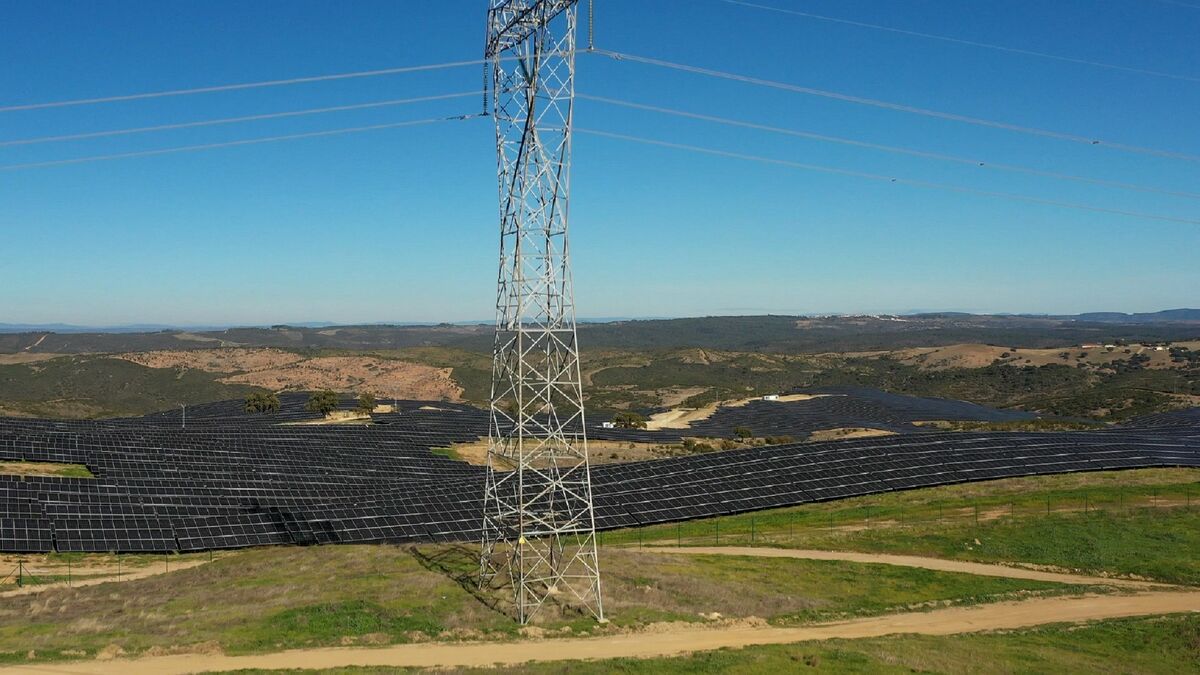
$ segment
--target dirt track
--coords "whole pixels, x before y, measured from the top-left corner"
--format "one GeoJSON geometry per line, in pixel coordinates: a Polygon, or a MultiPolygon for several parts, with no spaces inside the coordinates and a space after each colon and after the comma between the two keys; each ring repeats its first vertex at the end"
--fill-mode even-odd
{"type": "MultiPolygon", "coordinates": [[[[31,585],[13,589],[11,584],[2,587],[10,590],[0,591],[0,597],[35,594],[54,589],[75,588],[110,583],[121,583],[195,567],[208,563],[206,560],[175,561],[167,566],[152,565],[147,567],[118,569],[114,567],[75,567],[76,575],[107,574],[112,576],[78,578],[72,581],[69,585],[65,582],[31,585]]],[[[54,572],[61,574],[63,570],[57,568],[54,572]]]]}
{"type": "Polygon", "coordinates": [[[1146,615],[1200,611],[1200,592],[1163,591],[1121,596],[1059,597],[883,616],[794,628],[750,626],[672,629],[664,632],[636,633],[597,638],[572,638],[502,643],[410,644],[377,649],[332,648],[290,651],[252,656],[183,655],[14,667],[0,672],[117,675],[157,675],[256,668],[267,669],[313,669],[352,666],[475,667],[532,662],[625,657],[640,658],[677,655],[694,651],[839,638],[867,638],[901,633],[935,635],[1019,628],[1047,624],[1146,615]]]}
{"type": "Polygon", "coordinates": [[[826,560],[882,564],[920,568],[945,572],[956,572],[982,576],[1001,577],[1072,584],[1116,586],[1134,588],[1166,588],[1170,585],[1155,582],[1090,576],[1051,572],[1003,565],[978,563],[915,556],[834,551],[789,549],[758,547],[677,547],[654,546],[637,549],[643,551],[671,554],[714,555],[723,555],[826,560]]]}

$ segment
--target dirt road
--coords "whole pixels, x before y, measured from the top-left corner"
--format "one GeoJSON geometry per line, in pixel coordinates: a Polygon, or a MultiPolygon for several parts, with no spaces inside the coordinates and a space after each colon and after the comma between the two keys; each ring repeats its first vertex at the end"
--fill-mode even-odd
{"type": "Polygon", "coordinates": [[[959,633],[1020,628],[1055,623],[1184,612],[1200,612],[1200,592],[1160,591],[1131,595],[1058,597],[898,614],[792,628],[749,626],[711,628],[683,627],[662,632],[635,633],[595,638],[570,638],[500,643],[433,643],[409,644],[377,649],[334,648],[287,651],[273,654],[245,656],[182,655],[1,668],[2,673],[122,675],[162,675],[242,669],[316,669],[352,666],[433,667],[484,667],[498,664],[513,665],[534,661],[553,661],[625,657],[648,658],[722,648],[840,638],[865,638],[896,634],[949,635],[959,633]]]}
{"type": "Polygon", "coordinates": [[[910,567],[946,572],[956,572],[977,575],[1073,584],[1114,586],[1134,588],[1167,587],[1171,585],[1155,582],[1090,576],[1044,571],[994,564],[977,563],[916,556],[835,551],[791,549],[756,547],[677,547],[653,546],[636,549],[642,551],[668,554],[695,555],[724,555],[824,560],[882,564],[910,567]]]}

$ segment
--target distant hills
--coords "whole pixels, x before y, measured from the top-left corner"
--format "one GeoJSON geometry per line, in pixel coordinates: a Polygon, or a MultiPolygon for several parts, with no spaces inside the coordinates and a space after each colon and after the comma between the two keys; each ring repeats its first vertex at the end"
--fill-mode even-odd
{"type": "MultiPolygon", "coordinates": [[[[359,327],[402,328],[444,326],[490,325],[490,319],[475,322],[435,323],[430,322],[351,324],[340,324],[322,321],[289,323],[276,325],[241,326],[233,324],[203,325],[140,324],[108,326],[85,326],[59,323],[43,324],[16,324],[0,322],[0,333],[25,333],[29,332],[119,334],[125,333],[178,332],[215,332],[233,329],[255,329],[359,327]]],[[[1017,314],[973,314],[965,312],[914,312],[905,314],[869,315],[805,315],[789,317],[794,319],[876,317],[893,317],[898,319],[973,318],[1012,318],[1128,324],[1200,322],[1200,309],[1182,308],[1143,313],[1093,312],[1069,315],[1017,314]]],[[[643,321],[686,321],[688,318],[676,319],[660,317],[640,318],[597,317],[579,319],[579,324],[601,324],[643,321]]],[[[731,316],[727,317],[703,317],[737,319],[750,317],[731,316]]]]}
{"type": "MultiPolygon", "coordinates": [[[[771,352],[840,352],[886,350],[968,343],[1025,348],[1043,348],[1119,340],[1151,342],[1200,340],[1200,309],[1177,309],[1151,313],[1094,313],[1066,316],[1012,315],[981,315],[958,313],[933,313],[906,315],[806,316],[737,316],[666,319],[619,320],[602,323],[579,323],[580,342],[584,349],[667,350],[681,348],[771,352]]],[[[487,323],[472,324],[331,326],[327,324],[180,330],[155,326],[130,326],[102,330],[65,326],[0,325],[0,353],[111,353],[170,349],[187,350],[237,346],[272,347],[293,350],[393,350],[417,347],[445,347],[489,354],[493,344],[493,326],[487,323]]]]}
{"type": "Polygon", "coordinates": [[[1096,312],[1077,315],[1073,318],[1080,321],[1090,321],[1112,323],[1146,323],[1169,322],[1200,322],[1200,309],[1173,309],[1150,313],[1140,313],[1130,314],[1111,312],[1096,312]]]}

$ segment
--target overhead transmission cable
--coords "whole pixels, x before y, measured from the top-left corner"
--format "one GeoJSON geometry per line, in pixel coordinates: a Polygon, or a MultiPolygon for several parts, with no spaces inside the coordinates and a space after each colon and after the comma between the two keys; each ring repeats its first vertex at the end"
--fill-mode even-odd
{"type": "Polygon", "coordinates": [[[481,117],[480,113],[441,117],[326,130],[203,144],[156,149],[104,155],[97,155],[19,164],[0,165],[0,171],[6,171],[56,166],[102,161],[152,156],[267,143],[339,135],[463,120],[481,117]]]}
{"type": "Polygon", "coordinates": [[[791,15],[817,20],[888,32],[921,38],[1017,54],[1150,76],[1193,82],[1200,82],[1200,77],[1158,71],[1048,53],[917,31],[823,15],[787,8],[783,8],[738,0],[718,0],[727,4],[791,15]]]}
{"type": "Polygon", "coordinates": [[[1187,218],[1110,208],[1048,199],[1022,194],[988,190],[833,167],[710,148],[597,130],[576,128],[574,132],[709,155],[795,168],[806,170],[926,188],[987,196],[1073,209],[1161,221],[1196,225],[1200,225],[1200,219],[1187,218]]]}
{"type": "Polygon", "coordinates": [[[646,57],[608,50],[596,49],[593,53],[604,55],[619,61],[628,61],[759,86],[929,117],[1006,130],[1031,135],[1052,138],[1089,145],[1102,145],[1109,148],[1132,153],[1157,156],[1200,163],[1199,155],[1100,140],[1096,138],[957,114],[814,88],[646,57]]]}
{"type": "Polygon", "coordinates": [[[976,159],[870,142],[738,120],[587,94],[577,93],[576,98],[618,106],[737,127],[757,130],[819,141],[846,145],[991,169],[1086,183],[1129,190],[1161,194],[1192,199],[1200,199],[1200,193],[1172,190],[1150,186],[1095,178],[1051,171],[1017,165],[990,162],[976,159]]]}
{"type": "Polygon", "coordinates": [[[467,92],[399,99],[290,111],[177,123],[63,135],[49,136],[10,140],[0,140],[0,147],[25,145],[78,140],[200,127],[255,121],[386,107],[459,98],[479,95],[478,89],[467,92]]]}
{"type": "Polygon", "coordinates": [[[9,105],[0,107],[0,112],[23,111],[129,101],[221,92],[322,82],[439,70],[484,64],[488,61],[484,59],[469,60],[361,71],[253,82],[129,94],[38,103],[9,105]]]}

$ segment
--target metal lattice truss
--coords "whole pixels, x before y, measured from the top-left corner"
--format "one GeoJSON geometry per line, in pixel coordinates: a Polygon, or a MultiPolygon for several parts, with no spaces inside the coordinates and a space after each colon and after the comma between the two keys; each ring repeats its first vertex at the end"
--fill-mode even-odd
{"type": "Polygon", "coordinates": [[[552,596],[565,605],[581,607],[603,620],[573,295],[567,240],[575,42],[577,11],[575,0],[491,0],[486,53],[492,69],[492,108],[496,127],[501,234],[488,463],[482,536],[481,583],[495,587],[512,586],[518,619],[525,624],[552,596]]]}

